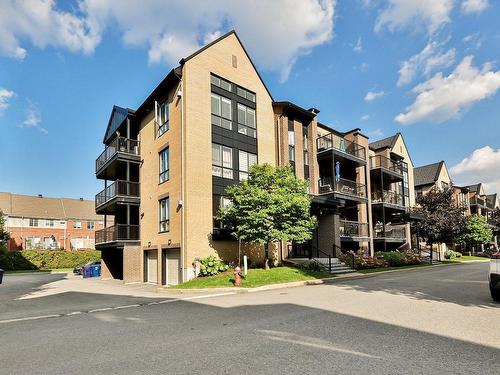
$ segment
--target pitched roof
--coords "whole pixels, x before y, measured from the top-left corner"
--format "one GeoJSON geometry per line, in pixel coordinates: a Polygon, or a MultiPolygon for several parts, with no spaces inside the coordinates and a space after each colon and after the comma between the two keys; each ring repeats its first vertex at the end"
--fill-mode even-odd
{"type": "Polygon", "coordinates": [[[6,192],[0,192],[0,208],[4,214],[11,216],[33,218],[60,219],[83,219],[102,220],[102,216],[95,214],[95,208],[94,201],[90,200],[85,200],[66,198],[55,198],[23,195],[19,195],[6,192]]]}
{"type": "Polygon", "coordinates": [[[479,194],[480,192],[481,187],[481,183],[479,183],[477,184],[465,186],[471,192],[475,192],[473,193],[479,194]]]}
{"type": "Polygon", "coordinates": [[[395,135],[376,141],[372,142],[369,144],[369,148],[375,151],[375,150],[379,150],[385,148],[392,148],[396,142],[397,138],[400,133],[396,133],[395,135]]]}
{"type": "Polygon", "coordinates": [[[414,168],[413,172],[414,174],[414,187],[425,185],[434,184],[437,180],[439,176],[441,169],[444,164],[444,160],[439,162],[414,168]]]}

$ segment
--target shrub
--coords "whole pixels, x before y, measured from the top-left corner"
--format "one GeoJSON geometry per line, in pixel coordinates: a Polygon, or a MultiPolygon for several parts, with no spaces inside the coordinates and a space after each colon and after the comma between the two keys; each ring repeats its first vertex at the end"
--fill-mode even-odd
{"type": "Polygon", "coordinates": [[[79,250],[75,251],[53,250],[24,250],[22,251],[16,251],[0,254],[0,268],[7,270],[34,270],[38,269],[42,270],[47,269],[72,268],[92,261],[96,261],[100,259],[101,255],[100,251],[92,250],[79,250]]]}
{"type": "Polygon", "coordinates": [[[363,250],[360,250],[356,253],[352,251],[340,255],[339,258],[342,262],[351,267],[357,269],[381,268],[387,266],[386,262],[382,259],[381,259],[376,256],[373,257],[365,255],[363,250]]]}
{"type": "Polygon", "coordinates": [[[393,251],[389,252],[378,252],[376,255],[381,258],[386,262],[388,266],[393,267],[397,267],[405,265],[405,258],[404,254],[396,251],[393,251]]]}
{"type": "Polygon", "coordinates": [[[444,255],[445,259],[451,259],[458,258],[462,257],[462,253],[453,251],[454,250],[447,249],[444,255]]]}
{"type": "Polygon", "coordinates": [[[299,265],[299,268],[303,270],[309,271],[313,271],[320,272],[325,270],[325,266],[320,262],[316,260],[309,260],[299,265]]]}
{"type": "Polygon", "coordinates": [[[200,269],[199,276],[212,276],[217,274],[221,272],[227,271],[229,267],[220,259],[213,255],[200,259],[200,269]]]}

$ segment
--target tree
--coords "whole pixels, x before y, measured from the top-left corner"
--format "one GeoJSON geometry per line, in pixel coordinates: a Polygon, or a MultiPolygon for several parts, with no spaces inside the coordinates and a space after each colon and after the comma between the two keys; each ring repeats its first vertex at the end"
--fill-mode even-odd
{"type": "Polygon", "coordinates": [[[490,220],[490,222],[494,228],[494,232],[499,232],[500,230],[500,208],[496,207],[491,213],[490,220]]]}
{"type": "Polygon", "coordinates": [[[492,239],[493,233],[491,228],[483,217],[477,215],[473,215],[469,217],[468,216],[465,226],[461,235],[459,239],[468,246],[479,244],[484,244],[492,239]]]}
{"type": "Polygon", "coordinates": [[[230,206],[220,210],[218,217],[231,231],[234,236],[240,240],[265,246],[266,268],[268,267],[268,245],[273,242],[280,241],[294,241],[301,243],[312,238],[312,232],[317,224],[316,218],[310,214],[311,199],[307,192],[308,183],[297,178],[288,166],[275,168],[269,164],[251,166],[249,173],[249,178],[226,188],[225,194],[233,202],[230,206]]]}
{"type": "Polygon", "coordinates": [[[422,216],[423,220],[418,223],[418,234],[431,246],[437,243],[450,243],[455,242],[460,235],[465,225],[466,219],[464,215],[464,207],[456,204],[453,198],[453,193],[452,189],[439,190],[434,188],[429,192],[422,196],[418,197],[417,202],[419,206],[414,209],[414,212],[422,216]]]}
{"type": "Polygon", "coordinates": [[[5,219],[2,210],[0,210],[0,249],[5,248],[7,242],[10,238],[10,237],[9,233],[5,230],[5,219]]]}

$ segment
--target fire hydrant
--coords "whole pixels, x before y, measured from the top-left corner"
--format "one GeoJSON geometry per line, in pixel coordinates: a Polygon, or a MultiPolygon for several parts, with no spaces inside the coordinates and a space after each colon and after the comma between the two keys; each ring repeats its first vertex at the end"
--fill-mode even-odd
{"type": "Polygon", "coordinates": [[[237,287],[239,287],[241,284],[241,278],[240,271],[241,273],[241,269],[238,265],[238,267],[236,267],[234,273],[235,277],[235,281],[234,285],[237,287]]]}

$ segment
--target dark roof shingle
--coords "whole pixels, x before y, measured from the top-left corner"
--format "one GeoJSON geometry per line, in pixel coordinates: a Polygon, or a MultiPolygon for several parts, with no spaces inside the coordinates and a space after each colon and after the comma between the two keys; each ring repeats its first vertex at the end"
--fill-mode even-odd
{"type": "Polygon", "coordinates": [[[439,162],[419,167],[414,168],[413,172],[414,174],[414,185],[415,187],[432,184],[436,182],[439,176],[439,174],[444,163],[444,161],[439,162]]]}

